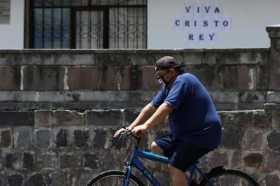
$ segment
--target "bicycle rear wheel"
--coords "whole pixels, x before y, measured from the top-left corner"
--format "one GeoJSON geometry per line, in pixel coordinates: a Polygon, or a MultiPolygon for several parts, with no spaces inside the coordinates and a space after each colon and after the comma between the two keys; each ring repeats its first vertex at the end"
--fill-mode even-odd
{"type": "Polygon", "coordinates": [[[222,169],[215,171],[210,172],[207,176],[207,180],[205,177],[202,181],[200,185],[203,186],[259,186],[259,184],[251,177],[245,173],[242,172],[237,170],[231,170],[223,169],[222,167],[222,169]]]}
{"type": "MultiPolygon", "coordinates": [[[[109,170],[98,175],[94,178],[88,182],[87,186],[122,186],[125,174],[124,172],[115,170],[109,170]]],[[[144,185],[138,178],[133,175],[131,175],[129,179],[129,186],[144,186],[144,185]]]]}

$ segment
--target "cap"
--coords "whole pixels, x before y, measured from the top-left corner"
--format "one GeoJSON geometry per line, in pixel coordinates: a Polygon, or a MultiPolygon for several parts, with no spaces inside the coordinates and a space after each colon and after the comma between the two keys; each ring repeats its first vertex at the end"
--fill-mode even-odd
{"type": "Polygon", "coordinates": [[[182,67],[183,65],[179,62],[176,60],[177,59],[171,56],[165,56],[161,58],[156,61],[156,68],[161,69],[176,68],[182,67]]]}

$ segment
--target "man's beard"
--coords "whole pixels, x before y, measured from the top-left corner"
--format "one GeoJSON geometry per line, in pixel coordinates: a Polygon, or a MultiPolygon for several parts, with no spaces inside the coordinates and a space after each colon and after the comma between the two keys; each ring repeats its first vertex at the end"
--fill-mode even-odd
{"type": "Polygon", "coordinates": [[[160,85],[164,85],[166,88],[169,84],[169,82],[168,82],[162,78],[158,78],[158,82],[160,85]]]}

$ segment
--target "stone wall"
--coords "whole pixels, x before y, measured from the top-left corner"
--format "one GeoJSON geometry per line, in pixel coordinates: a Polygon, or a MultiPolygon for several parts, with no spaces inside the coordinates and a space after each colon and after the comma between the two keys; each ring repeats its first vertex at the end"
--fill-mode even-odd
{"type": "MultiPolygon", "coordinates": [[[[112,142],[112,135],[115,130],[120,127],[128,124],[134,117],[137,112],[134,110],[89,110],[81,113],[76,111],[59,110],[53,111],[7,112],[0,112],[0,134],[1,158],[0,185],[24,185],[28,186],[37,185],[49,185],[60,186],[85,185],[86,181],[100,171],[108,169],[118,169],[122,167],[129,151],[133,145],[133,141],[129,140],[122,145],[112,142]]],[[[280,181],[280,144],[279,146],[280,134],[279,128],[280,108],[273,106],[267,106],[266,110],[222,111],[220,113],[224,127],[223,143],[218,150],[211,153],[201,161],[201,166],[207,170],[213,167],[221,165],[230,168],[240,169],[245,171],[253,176],[265,185],[279,185],[280,181]]],[[[162,185],[168,185],[167,172],[167,167],[163,165],[146,162],[146,165],[155,170],[155,174],[164,184],[162,185]]],[[[143,142],[143,147],[148,149],[148,146],[156,134],[163,131],[156,129],[151,132],[143,142]]]]}
{"type": "MultiPolygon", "coordinates": [[[[279,105],[280,99],[279,91],[280,87],[279,75],[280,61],[280,28],[269,26],[267,30],[271,39],[271,49],[192,50],[23,50],[19,51],[11,50],[0,50],[0,108],[0,185],[22,185],[26,186],[39,185],[69,186],[84,185],[88,179],[102,170],[114,168],[122,168],[123,162],[134,142],[129,141],[121,147],[113,142],[111,136],[116,129],[130,123],[137,114],[142,106],[149,102],[150,98],[158,88],[153,76],[153,65],[156,59],[165,55],[173,55],[186,64],[186,70],[196,74],[208,88],[219,110],[224,126],[223,143],[220,148],[206,157],[201,161],[202,167],[208,170],[212,167],[219,165],[243,170],[252,175],[265,186],[274,186],[280,184],[280,148],[279,144],[280,134],[280,109],[279,105]]],[[[166,167],[148,162],[146,164],[155,170],[155,174],[168,186],[166,167]]],[[[147,149],[154,136],[163,130],[156,129],[150,132],[143,142],[143,146],[147,149]]]]}
{"type": "Polygon", "coordinates": [[[234,49],[232,50],[116,50],[91,50],[87,51],[51,50],[0,51],[0,78],[6,80],[0,82],[0,104],[0,110],[27,110],[47,108],[58,108],[77,109],[82,110],[103,107],[113,108],[128,107],[138,107],[149,101],[150,97],[158,89],[158,84],[154,79],[154,69],[153,64],[160,56],[169,55],[175,56],[186,64],[186,70],[195,74],[201,79],[211,92],[216,103],[221,110],[228,110],[256,108],[263,109],[264,102],[279,101],[279,95],[273,86],[269,87],[270,83],[269,74],[269,49],[234,49]]]}

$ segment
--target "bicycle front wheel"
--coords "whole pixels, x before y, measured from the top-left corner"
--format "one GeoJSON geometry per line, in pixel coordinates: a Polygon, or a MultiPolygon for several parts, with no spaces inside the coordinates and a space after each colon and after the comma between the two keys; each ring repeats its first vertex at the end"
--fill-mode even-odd
{"type": "MultiPolygon", "coordinates": [[[[121,171],[113,170],[109,170],[98,175],[94,178],[88,182],[87,186],[121,186],[123,185],[123,181],[125,177],[125,173],[121,171]]],[[[138,178],[133,175],[132,174],[129,178],[129,186],[144,186],[144,185],[138,178]]]]}
{"type": "Polygon", "coordinates": [[[203,186],[259,186],[259,185],[253,178],[246,174],[240,171],[236,170],[232,170],[222,169],[222,170],[210,172],[210,173],[207,177],[207,178],[203,179],[200,185],[203,186]]]}

